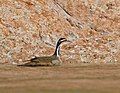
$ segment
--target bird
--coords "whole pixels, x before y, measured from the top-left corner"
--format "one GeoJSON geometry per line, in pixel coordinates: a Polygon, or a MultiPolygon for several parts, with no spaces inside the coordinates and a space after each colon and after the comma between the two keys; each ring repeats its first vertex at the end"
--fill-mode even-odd
{"type": "Polygon", "coordinates": [[[54,53],[50,56],[43,56],[32,58],[29,60],[26,61],[30,61],[23,64],[18,64],[18,66],[59,66],[63,63],[62,62],[60,58],[60,45],[64,42],[70,42],[72,41],[65,39],[67,38],[60,38],[57,42],[56,47],[54,53]]]}

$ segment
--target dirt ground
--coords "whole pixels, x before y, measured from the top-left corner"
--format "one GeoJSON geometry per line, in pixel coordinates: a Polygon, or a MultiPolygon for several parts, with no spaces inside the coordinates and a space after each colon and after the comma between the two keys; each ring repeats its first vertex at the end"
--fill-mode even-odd
{"type": "Polygon", "coordinates": [[[70,66],[65,66],[47,67],[20,67],[13,65],[8,65],[0,64],[0,93],[120,93],[120,65],[116,64],[92,65],[88,65],[70,66]]]}

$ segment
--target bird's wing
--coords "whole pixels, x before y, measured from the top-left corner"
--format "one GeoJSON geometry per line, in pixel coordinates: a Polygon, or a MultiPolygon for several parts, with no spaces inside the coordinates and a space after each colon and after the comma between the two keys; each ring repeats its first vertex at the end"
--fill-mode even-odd
{"type": "Polygon", "coordinates": [[[51,61],[52,61],[52,57],[46,56],[44,57],[37,57],[33,58],[30,60],[22,64],[18,65],[19,66],[38,66],[43,65],[41,66],[46,65],[50,65],[51,61]]]}
{"type": "Polygon", "coordinates": [[[50,56],[44,56],[42,57],[38,57],[31,59],[31,62],[36,62],[37,63],[44,62],[48,62],[52,61],[52,57],[50,56]]]}

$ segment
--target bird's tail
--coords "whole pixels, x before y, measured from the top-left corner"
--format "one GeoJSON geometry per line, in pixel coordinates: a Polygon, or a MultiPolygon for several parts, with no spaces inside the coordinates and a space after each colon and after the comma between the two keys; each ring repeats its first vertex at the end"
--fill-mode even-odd
{"type": "Polygon", "coordinates": [[[22,63],[16,65],[19,66],[23,66],[27,63],[31,61],[32,60],[26,60],[22,61],[22,63]]]}

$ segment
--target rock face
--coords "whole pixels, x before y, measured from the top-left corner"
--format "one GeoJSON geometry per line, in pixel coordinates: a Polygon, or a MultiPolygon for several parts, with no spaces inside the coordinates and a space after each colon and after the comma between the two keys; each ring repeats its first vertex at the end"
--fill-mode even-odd
{"type": "Polygon", "coordinates": [[[0,0],[0,63],[11,63],[29,59],[34,56],[39,56],[52,54],[54,51],[55,45],[57,40],[61,37],[65,37],[72,41],[72,43],[71,44],[67,44],[62,47],[62,52],[61,50],[62,58],[65,63],[74,62],[80,63],[84,62],[91,63],[111,63],[120,62],[120,4],[119,0],[0,0]]]}

